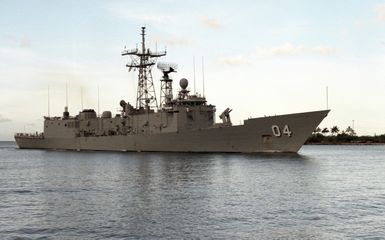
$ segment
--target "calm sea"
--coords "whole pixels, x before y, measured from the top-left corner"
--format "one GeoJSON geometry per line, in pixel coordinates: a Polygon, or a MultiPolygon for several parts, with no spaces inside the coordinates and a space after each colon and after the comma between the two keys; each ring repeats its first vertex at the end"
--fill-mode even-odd
{"type": "Polygon", "coordinates": [[[262,155],[222,154],[142,153],[85,152],[27,150],[18,150],[13,142],[0,142],[0,239],[234,239],[385,239],[385,146],[304,146],[298,154],[262,155]]]}

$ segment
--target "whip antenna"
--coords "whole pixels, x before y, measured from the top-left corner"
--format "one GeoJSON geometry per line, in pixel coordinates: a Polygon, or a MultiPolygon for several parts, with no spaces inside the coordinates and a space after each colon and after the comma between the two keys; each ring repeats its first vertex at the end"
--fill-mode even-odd
{"type": "Polygon", "coordinates": [[[50,117],[50,87],[48,84],[48,97],[47,95],[48,99],[48,117],[50,117]]]}
{"type": "Polygon", "coordinates": [[[195,55],[193,58],[193,73],[194,87],[194,94],[196,94],[196,81],[195,66],[195,55]]]}
{"type": "Polygon", "coordinates": [[[66,106],[68,109],[68,82],[66,82],[66,106]]]}
{"type": "Polygon", "coordinates": [[[326,109],[328,110],[329,109],[328,104],[328,86],[326,86],[326,109]]]}
{"type": "Polygon", "coordinates": [[[202,55],[202,75],[203,89],[203,98],[205,95],[205,82],[204,79],[205,81],[204,76],[204,58],[202,55]]]}
{"type": "Polygon", "coordinates": [[[98,104],[98,116],[100,116],[100,99],[99,88],[99,84],[97,87],[98,104]]]}
{"type": "Polygon", "coordinates": [[[81,88],[81,110],[83,110],[83,88],[81,88]]]}

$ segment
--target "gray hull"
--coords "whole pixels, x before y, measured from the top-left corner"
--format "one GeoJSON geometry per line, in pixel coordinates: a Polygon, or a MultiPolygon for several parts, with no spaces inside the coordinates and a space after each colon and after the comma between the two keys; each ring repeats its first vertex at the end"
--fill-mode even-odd
{"type": "Polygon", "coordinates": [[[197,130],[170,133],[117,135],[111,136],[97,136],[66,138],[61,138],[57,137],[53,138],[41,137],[42,138],[15,136],[15,139],[19,147],[23,149],[46,149],[83,150],[124,151],[139,151],[180,152],[240,152],[244,153],[265,152],[297,152],[319,124],[327,115],[329,110],[318,111],[292,114],[249,119],[245,121],[244,125],[216,128],[209,128],[197,130]]]}

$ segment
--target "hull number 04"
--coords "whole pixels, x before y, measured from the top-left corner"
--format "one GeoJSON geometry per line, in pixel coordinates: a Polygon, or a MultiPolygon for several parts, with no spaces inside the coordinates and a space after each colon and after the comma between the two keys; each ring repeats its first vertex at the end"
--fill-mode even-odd
{"type": "Polygon", "coordinates": [[[289,127],[288,125],[283,125],[285,126],[281,129],[278,125],[272,125],[271,130],[272,128],[272,132],[274,136],[279,137],[283,135],[285,135],[289,137],[293,136],[292,135],[292,132],[289,127]]]}

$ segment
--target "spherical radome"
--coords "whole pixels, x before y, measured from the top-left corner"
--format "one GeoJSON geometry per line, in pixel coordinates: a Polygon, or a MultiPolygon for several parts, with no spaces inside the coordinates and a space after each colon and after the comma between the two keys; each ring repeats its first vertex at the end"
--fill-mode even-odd
{"type": "Polygon", "coordinates": [[[186,89],[188,85],[188,80],[186,78],[182,78],[179,83],[179,84],[182,89],[186,89]]]}

